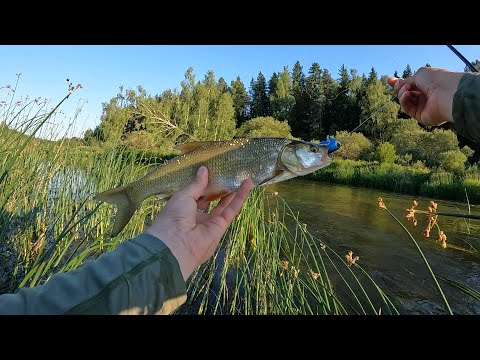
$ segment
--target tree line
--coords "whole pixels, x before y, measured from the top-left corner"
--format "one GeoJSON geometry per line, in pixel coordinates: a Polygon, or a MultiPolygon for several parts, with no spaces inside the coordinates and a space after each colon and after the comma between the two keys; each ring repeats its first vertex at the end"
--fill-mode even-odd
{"type": "MultiPolygon", "coordinates": [[[[217,80],[213,71],[208,71],[202,79],[197,80],[192,67],[187,70],[179,89],[167,89],[154,96],[148,95],[140,85],[135,89],[120,88],[117,95],[102,105],[103,109],[99,125],[94,129],[85,131],[84,140],[89,144],[98,143],[130,146],[139,149],[169,149],[177,142],[205,140],[220,140],[240,136],[289,136],[309,141],[325,139],[326,135],[349,132],[364,120],[369,119],[358,131],[375,146],[388,142],[399,143],[391,138],[399,134],[400,119],[409,119],[408,115],[401,111],[392,88],[386,82],[387,75],[379,76],[373,66],[367,75],[360,75],[356,69],[347,69],[343,64],[335,76],[315,62],[305,71],[298,60],[291,71],[287,65],[281,71],[273,73],[268,80],[261,71],[251,80],[247,88],[239,76],[229,84],[221,77],[217,80]]],[[[394,76],[408,77],[414,73],[408,64],[400,75],[396,70],[394,76]]]]}
{"type": "MultiPolygon", "coordinates": [[[[251,79],[248,90],[239,76],[228,85],[223,78],[216,80],[214,72],[209,70],[202,80],[197,81],[192,68],[187,69],[179,90],[170,88],[155,96],[149,96],[141,86],[134,90],[125,90],[121,87],[119,93],[107,103],[103,103],[103,110],[99,126],[93,130],[86,130],[85,139],[94,137],[104,142],[114,142],[124,141],[134,132],[142,131],[151,135],[152,140],[159,137],[171,139],[183,135],[202,140],[227,138],[233,136],[236,130],[249,120],[260,117],[266,118],[271,117],[289,125],[292,136],[307,140],[323,138],[327,135],[339,130],[352,129],[364,118],[373,114],[372,123],[365,128],[366,135],[375,139],[385,137],[385,128],[387,124],[397,118],[399,107],[392,100],[393,92],[386,83],[386,76],[379,78],[373,66],[368,76],[359,75],[356,69],[347,69],[344,65],[339,69],[338,78],[334,78],[327,69],[322,69],[318,63],[313,63],[305,75],[302,65],[297,60],[291,72],[286,65],[281,72],[274,72],[268,81],[261,71],[256,78],[251,79]]],[[[402,76],[411,76],[412,72],[408,64],[402,76]]]]}

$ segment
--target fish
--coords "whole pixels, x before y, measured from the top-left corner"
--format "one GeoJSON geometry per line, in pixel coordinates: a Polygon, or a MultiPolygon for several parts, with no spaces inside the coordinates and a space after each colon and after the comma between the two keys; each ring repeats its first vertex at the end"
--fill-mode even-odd
{"type": "Polygon", "coordinates": [[[329,155],[329,145],[286,138],[262,137],[253,137],[219,141],[202,141],[188,142],[175,147],[180,151],[179,155],[165,162],[137,180],[125,185],[99,193],[93,199],[116,205],[117,210],[111,236],[116,236],[126,225],[142,202],[149,197],[154,195],[163,200],[168,200],[177,192],[186,187],[194,181],[198,170],[202,165],[208,168],[208,184],[200,199],[208,202],[216,200],[236,191],[244,180],[251,179],[254,186],[263,186],[306,175],[329,165],[333,159],[329,155]]]}

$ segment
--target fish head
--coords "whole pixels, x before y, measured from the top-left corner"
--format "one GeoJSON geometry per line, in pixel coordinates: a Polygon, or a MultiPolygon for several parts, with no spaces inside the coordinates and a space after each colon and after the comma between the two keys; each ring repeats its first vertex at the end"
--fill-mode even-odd
{"type": "Polygon", "coordinates": [[[293,141],[284,147],[280,156],[280,163],[289,171],[298,176],[302,176],[310,173],[329,165],[333,159],[329,155],[329,146],[325,144],[316,144],[302,141],[292,140],[293,141]]]}

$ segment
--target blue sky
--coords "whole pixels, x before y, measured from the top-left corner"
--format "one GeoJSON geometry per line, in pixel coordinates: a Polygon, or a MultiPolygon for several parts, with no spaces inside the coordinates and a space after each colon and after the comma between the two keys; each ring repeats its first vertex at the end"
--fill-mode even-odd
{"type": "MultiPolygon", "coordinates": [[[[408,63],[414,71],[428,62],[433,66],[463,72],[464,63],[445,45],[251,45],[104,45],[32,45],[0,45],[0,87],[15,83],[17,73],[22,73],[17,94],[51,99],[53,105],[67,93],[67,77],[75,84],[81,83],[83,87],[68,99],[62,107],[64,126],[68,123],[79,103],[86,101],[70,135],[83,136],[83,131],[99,124],[102,102],[106,102],[117,94],[120,85],[130,89],[140,85],[152,96],[168,88],[179,88],[188,67],[192,66],[197,79],[202,79],[208,70],[214,70],[217,79],[223,76],[227,83],[239,76],[248,88],[252,77],[256,78],[260,70],[269,79],[274,71],[281,71],[286,64],[291,70],[298,59],[302,65],[305,73],[313,62],[318,62],[322,68],[327,68],[336,79],[342,63],[348,68],[354,68],[367,75],[373,65],[379,75],[392,75],[395,69],[401,74],[408,63]]],[[[480,45],[454,45],[470,61],[480,58],[480,45]]],[[[0,89],[0,101],[5,98],[5,91],[0,89]]]]}

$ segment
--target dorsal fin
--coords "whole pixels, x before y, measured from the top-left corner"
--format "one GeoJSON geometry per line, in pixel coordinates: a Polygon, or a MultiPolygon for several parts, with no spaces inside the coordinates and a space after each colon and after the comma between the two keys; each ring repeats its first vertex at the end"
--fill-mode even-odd
{"type": "Polygon", "coordinates": [[[205,145],[216,142],[214,141],[195,141],[193,142],[189,142],[181,144],[176,145],[174,148],[178,150],[183,154],[187,153],[205,145]]]}

